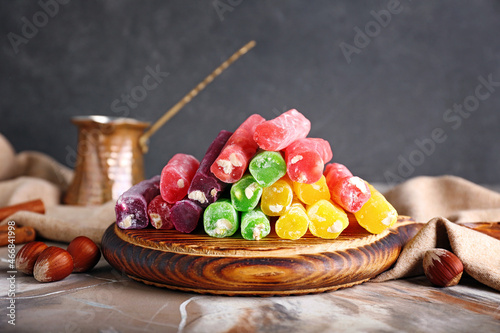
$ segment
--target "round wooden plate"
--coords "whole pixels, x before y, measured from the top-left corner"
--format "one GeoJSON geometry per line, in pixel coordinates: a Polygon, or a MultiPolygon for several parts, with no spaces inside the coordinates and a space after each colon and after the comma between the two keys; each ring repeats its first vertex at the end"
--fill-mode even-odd
{"type": "Polygon", "coordinates": [[[408,217],[400,216],[396,225],[392,228],[379,235],[370,234],[353,222],[336,240],[328,240],[315,237],[309,233],[299,240],[284,240],[272,233],[261,241],[249,241],[235,235],[229,238],[218,239],[210,237],[201,231],[186,235],[173,230],[158,230],[151,228],[139,230],[123,230],[112,224],[106,231],[102,239],[102,249],[105,259],[115,268],[126,273],[131,278],[150,285],[191,292],[225,295],[296,295],[322,292],[352,286],[366,281],[386,270],[395,262],[404,244],[419,231],[423,224],[416,223],[408,217]]]}

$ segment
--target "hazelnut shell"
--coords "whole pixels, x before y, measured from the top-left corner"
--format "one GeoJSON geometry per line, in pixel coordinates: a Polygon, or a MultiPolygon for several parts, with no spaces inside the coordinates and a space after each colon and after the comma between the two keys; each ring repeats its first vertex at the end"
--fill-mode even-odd
{"type": "Polygon", "coordinates": [[[16,269],[21,272],[28,275],[33,275],[33,271],[35,263],[40,254],[48,247],[45,243],[38,241],[34,241],[26,244],[19,250],[17,254],[15,259],[16,269]]]}
{"type": "Polygon", "coordinates": [[[69,252],[61,248],[53,246],[48,247],[41,253],[36,261],[33,272],[35,279],[40,282],[49,282],[58,281],[63,279],[70,275],[73,269],[73,260],[69,252]]]}
{"type": "Polygon", "coordinates": [[[459,282],[463,273],[463,264],[457,256],[451,252],[445,249],[441,249],[437,248],[437,249],[430,250],[425,253],[423,261],[424,273],[431,283],[437,286],[444,287],[454,286],[459,282]]]}
{"type": "Polygon", "coordinates": [[[72,240],[68,246],[67,250],[73,258],[74,265],[73,272],[85,272],[91,270],[99,261],[101,256],[101,252],[99,248],[90,238],[84,236],[80,236],[72,240]]]}

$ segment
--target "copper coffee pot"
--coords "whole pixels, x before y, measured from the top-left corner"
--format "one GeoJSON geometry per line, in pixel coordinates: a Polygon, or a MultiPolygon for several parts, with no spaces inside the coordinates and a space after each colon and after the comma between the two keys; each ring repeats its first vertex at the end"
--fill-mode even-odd
{"type": "Polygon", "coordinates": [[[64,203],[74,205],[96,205],[111,200],[116,200],[118,196],[133,185],[144,179],[144,168],[143,155],[139,143],[139,138],[150,124],[129,118],[114,118],[103,116],[83,116],[73,118],[72,122],[78,127],[78,151],[74,177],[64,198],[64,203]]]}
{"type": "Polygon", "coordinates": [[[144,179],[144,165],[143,156],[148,150],[148,141],[151,136],[193,98],[236,60],[255,46],[255,41],[251,41],[236,52],[218,67],[160,118],[146,131],[149,123],[129,118],[116,118],[97,115],[76,117],[71,120],[78,128],[78,147],[74,178],[64,197],[64,203],[71,205],[97,205],[111,200],[115,200],[125,191],[135,184],[144,179]]]}

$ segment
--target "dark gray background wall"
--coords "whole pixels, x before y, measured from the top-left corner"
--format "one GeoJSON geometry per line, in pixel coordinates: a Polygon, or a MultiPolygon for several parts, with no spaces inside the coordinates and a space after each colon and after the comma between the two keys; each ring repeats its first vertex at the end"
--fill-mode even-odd
{"type": "Polygon", "coordinates": [[[210,142],[221,129],[233,130],[251,113],[259,113],[269,119],[290,108],[297,108],[312,121],[311,137],[323,137],[332,144],[335,160],[347,165],[357,174],[371,181],[394,182],[418,175],[454,174],[479,183],[500,183],[500,0],[473,1],[257,1],[239,0],[195,1],[65,1],[44,0],[38,1],[0,1],[1,54],[0,59],[0,132],[8,138],[17,150],[38,150],[49,154],[65,164],[72,164],[67,152],[77,144],[76,129],[69,121],[72,116],[96,114],[132,117],[153,122],[233,52],[250,40],[255,39],[258,46],[233,65],[152,137],[150,153],[145,156],[148,177],[157,173],[175,152],[189,153],[201,158],[210,142]],[[129,106],[120,100],[122,95],[138,92],[149,67],[163,72],[160,84],[129,106]]]}

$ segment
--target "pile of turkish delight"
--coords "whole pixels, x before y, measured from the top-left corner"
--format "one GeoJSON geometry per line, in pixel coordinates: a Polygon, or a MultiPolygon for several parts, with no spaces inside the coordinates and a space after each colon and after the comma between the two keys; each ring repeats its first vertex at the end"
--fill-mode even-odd
{"type": "Polygon", "coordinates": [[[160,175],[136,184],[121,195],[116,204],[117,225],[123,229],[142,229],[150,225],[157,229],[173,229],[185,233],[192,233],[200,223],[207,235],[214,237],[229,237],[240,231],[242,237],[248,240],[259,240],[267,236],[273,227],[279,238],[295,240],[309,232],[315,236],[328,239],[336,239],[349,224],[348,214],[353,214],[358,224],[371,233],[381,233],[396,222],[398,214],[385,197],[367,182],[351,173],[345,165],[330,162],[333,156],[329,142],[320,138],[308,138],[312,124],[305,116],[293,108],[268,122],[261,115],[255,114],[246,119],[233,133],[222,130],[209,146],[201,162],[190,154],[178,153],[169,160],[160,175]]]}

